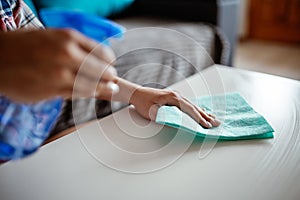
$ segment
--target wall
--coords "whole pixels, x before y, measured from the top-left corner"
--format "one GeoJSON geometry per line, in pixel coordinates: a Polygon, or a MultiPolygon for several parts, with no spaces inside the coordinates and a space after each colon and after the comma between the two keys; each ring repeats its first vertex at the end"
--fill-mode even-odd
{"type": "Polygon", "coordinates": [[[248,30],[249,16],[249,7],[250,3],[249,0],[240,0],[240,9],[239,28],[238,33],[240,38],[244,38],[247,37],[248,30]]]}

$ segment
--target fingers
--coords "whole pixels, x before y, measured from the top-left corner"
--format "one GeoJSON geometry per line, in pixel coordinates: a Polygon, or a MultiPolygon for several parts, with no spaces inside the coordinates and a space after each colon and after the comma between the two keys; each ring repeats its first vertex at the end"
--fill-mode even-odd
{"type": "Polygon", "coordinates": [[[109,64],[113,64],[114,63],[116,59],[115,55],[113,51],[110,47],[100,44],[98,44],[92,51],[93,55],[94,55],[98,58],[102,59],[104,61],[109,64]]]}
{"type": "Polygon", "coordinates": [[[81,66],[83,70],[81,71],[92,78],[99,79],[107,81],[113,81],[114,79],[117,75],[117,71],[111,65],[116,60],[115,55],[112,50],[112,49],[106,46],[100,44],[90,39],[89,39],[83,35],[78,33],[77,36],[81,46],[87,55],[81,66]]]}
{"type": "Polygon", "coordinates": [[[210,114],[209,114],[206,112],[201,108],[195,105],[193,105],[198,112],[201,113],[201,116],[214,127],[215,127],[219,126],[221,122],[217,119],[216,118],[214,115],[210,114]]]}
{"type": "MultiPolygon", "coordinates": [[[[89,96],[93,94],[94,90],[98,92],[99,88],[104,89],[108,93],[112,93],[117,86],[108,82],[112,82],[116,79],[117,71],[111,65],[115,59],[115,56],[113,52],[110,48],[100,44],[86,37],[80,33],[73,30],[67,29],[61,31],[64,39],[64,41],[68,41],[70,43],[65,43],[65,47],[62,54],[64,55],[62,60],[65,64],[64,66],[70,70],[72,70],[75,75],[73,80],[79,83],[74,87],[74,91],[80,96],[89,96]],[[101,84],[97,84],[98,80],[101,84]]],[[[64,89],[65,91],[69,91],[70,87],[69,89],[64,89]]]]}
{"type": "Polygon", "coordinates": [[[183,98],[180,104],[180,107],[182,111],[188,114],[195,120],[204,127],[207,128],[212,128],[213,126],[210,119],[209,118],[206,114],[205,112],[200,109],[199,109],[188,101],[184,99],[183,98]]]}
{"type": "MultiPolygon", "coordinates": [[[[96,91],[96,96],[100,98],[104,97],[108,97],[112,98],[112,95],[118,93],[120,89],[118,85],[116,83],[112,82],[103,82],[100,84],[98,84],[96,91]]],[[[110,100],[112,100],[111,98],[110,100]]]]}
{"type": "Polygon", "coordinates": [[[115,60],[115,55],[111,48],[107,46],[101,44],[91,39],[76,31],[73,31],[73,36],[79,43],[82,49],[83,49],[87,52],[90,52],[108,64],[110,64],[114,62],[115,60]]]}
{"type": "Polygon", "coordinates": [[[115,56],[113,52],[110,48],[100,44],[88,38],[82,34],[74,30],[68,29],[57,30],[59,35],[61,39],[59,48],[61,49],[59,53],[61,58],[60,62],[66,64],[64,65],[73,68],[76,74],[79,70],[86,75],[88,75],[92,78],[99,78],[99,74],[103,80],[112,81],[117,74],[116,70],[110,65],[115,61],[115,56]]]}
{"type": "Polygon", "coordinates": [[[203,110],[189,101],[189,100],[183,97],[172,91],[168,91],[165,97],[161,99],[163,100],[160,102],[164,105],[172,105],[177,107],[189,115],[196,121],[201,125],[206,128],[210,128],[215,127],[220,125],[220,121],[216,119],[213,115],[209,114],[208,114],[203,110]]]}
{"type": "Polygon", "coordinates": [[[90,77],[91,79],[98,80],[109,81],[113,81],[117,75],[117,71],[109,64],[98,58],[92,54],[88,54],[90,55],[87,55],[80,68],[78,72],[78,75],[81,75],[90,77]]]}

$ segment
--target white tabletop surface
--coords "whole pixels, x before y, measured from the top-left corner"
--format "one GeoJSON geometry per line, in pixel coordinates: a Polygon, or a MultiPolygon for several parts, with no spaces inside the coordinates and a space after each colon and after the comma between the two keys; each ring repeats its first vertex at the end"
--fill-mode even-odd
{"type": "Polygon", "coordinates": [[[219,66],[213,66],[171,87],[184,95],[190,97],[228,92],[240,92],[254,109],[263,115],[275,130],[274,139],[255,140],[224,142],[204,141],[189,134],[148,122],[137,115],[132,108],[126,108],[108,117],[86,126],[73,133],[43,147],[31,157],[18,161],[10,162],[0,166],[0,200],[31,200],[38,199],[47,200],[86,199],[90,200],[109,199],[144,199],[148,200],[159,199],[169,200],[184,199],[195,200],[228,199],[232,200],[237,199],[276,199],[281,200],[300,199],[300,82],[274,76],[219,66]]]}

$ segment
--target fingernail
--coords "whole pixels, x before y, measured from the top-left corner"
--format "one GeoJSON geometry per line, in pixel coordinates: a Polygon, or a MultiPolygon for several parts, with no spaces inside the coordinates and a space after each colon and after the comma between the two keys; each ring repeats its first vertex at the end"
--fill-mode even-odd
{"type": "Polygon", "coordinates": [[[212,124],[210,122],[206,122],[206,123],[208,127],[208,128],[212,128],[212,124]]]}
{"type": "Polygon", "coordinates": [[[219,126],[222,122],[220,120],[216,119],[214,119],[216,126],[219,126]]]}
{"type": "Polygon", "coordinates": [[[94,97],[98,97],[100,95],[99,91],[95,91],[93,94],[94,97]]]}
{"type": "Polygon", "coordinates": [[[110,82],[109,81],[108,86],[113,92],[114,93],[120,92],[119,91],[119,86],[116,84],[112,82],[110,82]]]}
{"type": "Polygon", "coordinates": [[[107,69],[108,71],[109,72],[115,76],[117,76],[117,71],[114,67],[110,67],[107,69]]]}
{"type": "Polygon", "coordinates": [[[221,122],[219,120],[215,119],[211,119],[210,122],[214,127],[215,125],[215,127],[220,125],[221,122]]]}

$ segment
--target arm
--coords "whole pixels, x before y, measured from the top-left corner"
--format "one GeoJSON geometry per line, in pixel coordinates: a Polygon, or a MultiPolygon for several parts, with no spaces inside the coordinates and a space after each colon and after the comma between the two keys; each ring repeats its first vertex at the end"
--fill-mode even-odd
{"type": "Polygon", "coordinates": [[[138,113],[145,118],[151,120],[155,120],[158,109],[160,106],[165,105],[175,106],[192,117],[195,120],[201,124],[204,128],[210,128],[214,126],[217,126],[221,123],[213,116],[204,112],[204,110],[191,103],[189,100],[181,96],[177,93],[173,91],[167,90],[157,89],[145,87],[140,86],[125,80],[121,78],[115,78],[114,82],[118,84],[119,88],[119,92],[113,94],[109,92],[102,91],[102,92],[99,96],[99,98],[111,101],[119,101],[127,103],[134,105],[138,113]]]}
{"type": "Polygon", "coordinates": [[[127,81],[116,76],[116,70],[110,65],[115,59],[112,50],[97,43],[87,38],[75,31],[67,30],[50,30],[24,31],[23,30],[6,33],[0,33],[0,42],[1,48],[7,50],[0,53],[0,92],[17,101],[30,103],[57,96],[70,97],[93,97],[95,93],[94,87],[101,74],[100,80],[97,86],[98,97],[105,100],[120,101],[134,105],[138,113],[147,119],[155,120],[158,107],[164,105],[174,105],[191,116],[203,126],[207,128],[220,124],[213,116],[207,114],[201,109],[189,102],[187,99],[172,91],[142,87],[127,81]],[[114,87],[113,82],[117,83],[119,88],[117,93],[114,87]],[[79,72],[81,76],[77,76],[79,72]]]}
{"type": "Polygon", "coordinates": [[[77,95],[86,97],[93,96],[93,90],[88,86],[98,79],[98,74],[102,74],[102,78],[98,84],[103,88],[107,88],[116,75],[116,70],[109,65],[115,58],[111,49],[98,44],[98,43],[87,38],[76,31],[65,29],[51,29],[47,30],[20,30],[4,33],[0,31],[0,45],[1,49],[0,60],[0,93],[3,94],[16,101],[24,103],[31,103],[57,96],[61,96],[68,98],[72,96],[74,82],[83,62],[87,64],[80,71],[81,75],[80,83],[81,87],[76,92],[77,95]]]}

